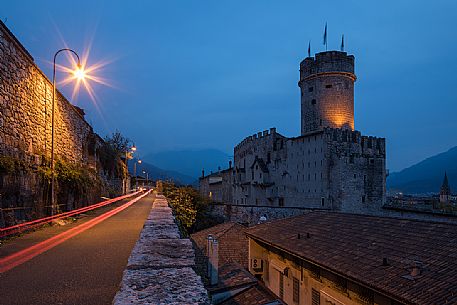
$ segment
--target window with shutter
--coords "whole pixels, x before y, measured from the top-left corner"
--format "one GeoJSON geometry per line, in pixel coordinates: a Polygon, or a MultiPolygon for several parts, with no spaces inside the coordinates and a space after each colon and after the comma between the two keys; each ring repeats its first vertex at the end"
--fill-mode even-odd
{"type": "Polygon", "coordinates": [[[320,305],[320,292],[314,289],[312,289],[312,305],[320,305]]]}
{"type": "Polygon", "coordinates": [[[300,301],[300,283],[298,279],[294,277],[293,280],[293,302],[295,303],[299,303],[300,301]]]}

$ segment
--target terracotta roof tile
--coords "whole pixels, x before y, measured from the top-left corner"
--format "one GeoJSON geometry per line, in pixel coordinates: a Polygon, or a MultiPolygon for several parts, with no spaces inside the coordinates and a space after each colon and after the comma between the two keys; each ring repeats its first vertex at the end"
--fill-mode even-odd
{"type": "Polygon", "coordinates": [[[457,298],[457,225],[452,224],[350,214],[331,212],[311,212],[299,216],[258,225],[246,231],[249,236],[292,253],[304,259],[343,275],[383,293],[407,303],[420,304],[436,304],[441,303],[452,304],[457,298]],[[404,277],[410,274],[414,264],[421,268],[421,274],[411,279],[404,277]],[[389,266],[382,266],[383,258],[387,258],[389,266]]]}
{"type": "Polygon", "coordinates": [[[207,238],[209,233],[218,239],[219,266],[229,263],[235,262],[239,264],[244,268],[248,269],[248,240],[245,233],[248,228],[235,222],[228,222],[191,234],[191,239],[194,244],[196,260],[196,267],[198,272],[202,275],[206,274],[207,260],[206,254],[207,248],[207,238]]]}

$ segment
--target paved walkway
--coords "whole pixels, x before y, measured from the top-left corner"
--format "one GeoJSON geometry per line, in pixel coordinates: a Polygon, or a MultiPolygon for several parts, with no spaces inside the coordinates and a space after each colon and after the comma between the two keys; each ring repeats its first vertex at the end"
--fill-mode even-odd
{"type": "MultiPolygon", "coordinates": [[[[110,305],[119,287],[128,258],[138,238],[151,209],[153,197],[148,195],[126,209],[50,249],[17,266],[12,269],[0,274],[0,305],[10,305],[21,304],[28,305],[32,304],[97,305],[110,305]]],[[[126,203],[126,201],[110,207],[105,207],[84,216],[74,223],[59,227],[50,227],[39,230],[7,242],[0,247],[0,258],[10,255],[80,226],[84,226],[94,220],[100,218],[126,203]]]]}
{"type": "Polygon", "coordinates": [[[192,244],[189,239],[181,239],[175,220],[164,196],[157,196],[154,202],[153,207],[141,233],[141,235],[130,256],[127,268],[124,273],[121,288],[114,300],[114,305],[133,304],[164,304],[168,305],[179,304],[209,304],[207,293],[200,278],[193,270],[195,259],[192,244]]]}

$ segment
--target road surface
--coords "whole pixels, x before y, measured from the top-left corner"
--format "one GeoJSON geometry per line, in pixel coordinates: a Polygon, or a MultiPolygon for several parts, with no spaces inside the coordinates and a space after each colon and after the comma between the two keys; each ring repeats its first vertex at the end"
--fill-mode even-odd
{"type": "MultiPolygon", "coordinates": [[[[0,274],[0,305],[62,304],[67,305],[73,304],[96,305],[110,304],[119,288],[120,281],[129,256],[138,238],[152,205],[153,196],[150,194],[125,209],[21,264],[0,274]]],[[[13,254],[56,236],[84,226],[97,219],[101,219],[116,207],[120,207],[130,200],[125,200],[108,208],[105,207],[85,216],[73,223],[63,226],[56,226],[42,229],[7,242],[0,247],[0,260],[13,254]]]]}

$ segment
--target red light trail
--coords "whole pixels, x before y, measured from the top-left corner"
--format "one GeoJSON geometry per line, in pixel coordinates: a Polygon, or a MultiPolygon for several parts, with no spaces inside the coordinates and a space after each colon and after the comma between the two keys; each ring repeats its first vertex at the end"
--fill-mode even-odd
{"type": "Polygon", "coordinates": [[[3,273],[16,267],[28,261],[34,257],[52,248],[77,235],[85,231],[103,221],[129,207],[142,198],[150,193],[150,190],[144,194],[120,206],[97,217],[59,234],[23,250],[19,251],[4,258],[0,259],[0,273],[3,273]]]}
{"type": "Polygon", "coordinates": [[[37,226],[59,219],[66,218],[99,208],[104,206],[133,196],[140,192],[133,193],[114,198],[95,204],[89,206],[63,213],[38,219],[31,221],[8,227],[0,229],[0,238],[16,233],[21,232],[24,230],[28,230],[37,226]]]}

